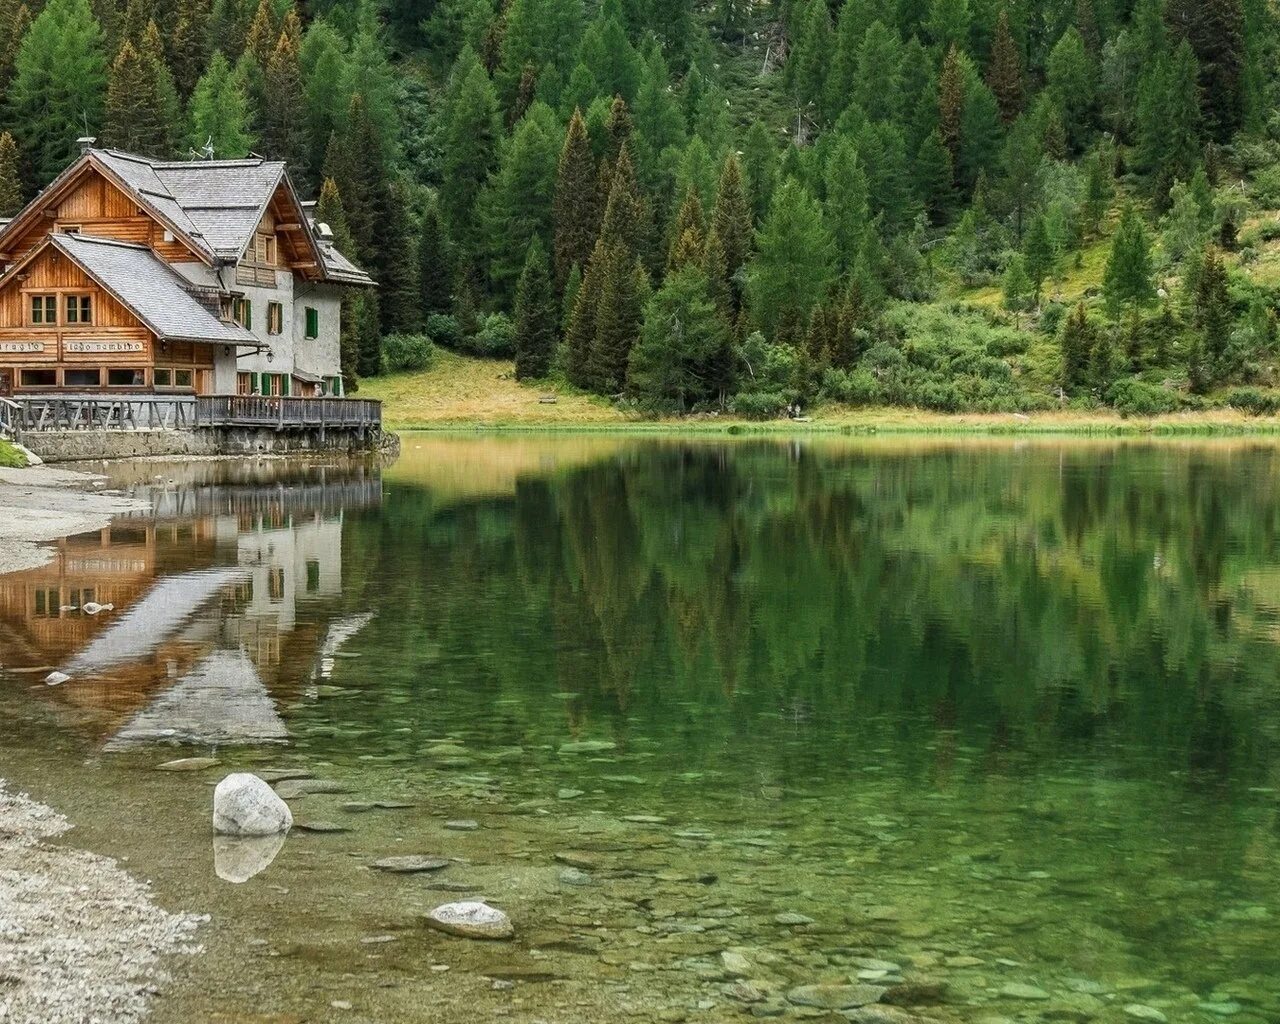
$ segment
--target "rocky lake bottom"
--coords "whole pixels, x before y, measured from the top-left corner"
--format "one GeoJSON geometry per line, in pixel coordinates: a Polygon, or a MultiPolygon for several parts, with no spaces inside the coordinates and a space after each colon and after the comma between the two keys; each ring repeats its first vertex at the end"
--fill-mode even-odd
{"type": "Polygon", "coordinates": [[[60,842],[119,858],[166,909],[205,914],[200,954],[171,956],[150,1020],[267,1022],[848,1020],[868,1024],[1170,1021],[1269,1024],[1280,1019],[1280,694],[1275,653],[1280,549],[1269,533],[1276,455],[1206,451],[1033,449],[817,450],[802,459],[780,447],[455,443],[449,473],[416,463],[412,444],[394,469],[313,469],[297,481],[272,466],[231,478],[119,480],[159,510],[63,548],[52,567],[0,580],[6,646],[0,676],[0,774],[77,824],[60,842]],[[295,827],[280,841],[214,839],[209,823],[214,784],[238,770],[260,774],[290,803],[295,827]],[[433,907],[481,899],[510,916],[513,939],[474,942],[426,926],[433,907]],[[159,632],[129,615],[161,587],[167,608],[192,602],[159,632]],[[117,598],[112,614],[50,613],[74,589],[117,598]],[[1207,536],[1227,520],[1237,524],[1210,560],[1207,536]]]}

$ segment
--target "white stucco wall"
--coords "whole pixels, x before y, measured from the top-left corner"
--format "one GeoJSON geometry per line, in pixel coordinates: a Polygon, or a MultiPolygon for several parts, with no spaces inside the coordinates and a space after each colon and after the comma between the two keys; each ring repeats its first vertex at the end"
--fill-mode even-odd
{"type": "Polygon", "coordinates": [[[276,271],[276,288],[237,284],[234,267],[225,267],[218,272],[198,263],[173,265],[175,270],[194,283],[242,293],[252,304],[251,334],[270,348],[259,353],[244,349],[228,358],[219,349],[215,357],[215,389],[217,393],[235,394],[237,372],[292,374],[296,369],[320,377],[340,376],[340,322],[342,289],[331,285],[307,282],[284,270],[276,271]],[[279,334],[268,333],[268,307],[273,301],[282,305],[282,328],[279,334]],[[307,340],[305,310],[308,306],[316,308],[319,315],[319,337],[307,340]]]}

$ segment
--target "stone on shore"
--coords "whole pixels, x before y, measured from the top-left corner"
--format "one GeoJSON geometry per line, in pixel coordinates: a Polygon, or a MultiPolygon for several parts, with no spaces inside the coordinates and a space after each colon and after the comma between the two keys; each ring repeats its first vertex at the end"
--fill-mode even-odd
{"type": "Polygon", "coordinates": [[[236,773],[226,777],[217,786],[214,796],[213,827],[218,834],[234,836],[267,836],[287,832],[293,824],[292,814],[287,805],[263,780],[250,773],[236,773]]]}
{"type": "Polygon", "coordinates": [[[441,905],[428,913],[425,919],[428,927],[458,937],[481,940],[502,940],[514,937],[514,928],[509,918],[504,912],[479,901],[465,901],[441,905]]]}

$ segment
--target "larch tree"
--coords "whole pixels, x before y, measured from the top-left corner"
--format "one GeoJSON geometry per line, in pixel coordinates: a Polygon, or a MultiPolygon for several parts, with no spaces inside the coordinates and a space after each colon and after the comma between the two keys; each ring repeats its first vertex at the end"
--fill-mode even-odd
{"type": "Polygon", "coordinates": [[[103,36],[87,0],[49,0],[22,40],[15,62],[15,76],[9,92],[9,112],[12,124],[21,126],[20,144],[23,151],[23,164],[30,174],[29,187],[42,187],[77,156],[76,139],[85,133],[85,127],[100,124],[106,89],[106,62],[103,52],[103,36]]]}
{"type": "Polygon", "coordinates": [[[756,244],[757,256],[748,268],[747,294],[753,317],[766,333],[775,332],[782,323],[803,323],[814,306],[822,300],[835,269],[835,247],[816,201],[804,186],[788,178],[775,193],[769,214],[757,235],[756,244]]]}
{"type": "Polygon", "coordinates": [[[514,306],[515,334],[515,372],[518,380],[545,378],[550,369],[557,336],[557,307],[547,257],[541,241],[535,236],[530,244],[517,286],[514,306]]]}
{"type": "Polygon", "coordinates": [[[629,356],[627,388],[635,396],[656,406],[681,412],[716,395],[717,382],[716,357],[726,348],[728,337],[726,325],[709,296],[707,277],[700,267],[689,265],[672,271],[645,304],[642,328],[629,356]]]}
{"type": "Polygon", "coordinates": [[[948,51],[944,60],[938,86],[938,111],[939,131],[943,142],[950,152],[954,162],[959,156],[966,92],[966,82],[965,67],[959,50],[953,46],[948,51]]]}
{"type": "Polygon", "coordinates": [[[216,52],[211,59],[208,68],[196,84],[188,105],[189,147],[198,152],[211,144],[215,158],[242,158],[257,144],[251,128],[248,100],[236,75],[221,52],[216,52]]]}
{"type": "Polygon", "coordinates": [[[1068,391],[1075,391],[1086,384],[1089,361],[1094,345],[1094,328],[1088,317],[1084,302],[1079,302],[1064,321],[1060,337],[1060,345],[1062,356],[1062,387],[1068,391]]]}
{"type": "Polygon", "coordinates": [[[497,159],[497,145],[502,133],[496,94],[487,74],[474,53],[465,48],[454,67],[443,114],[442,140],[443,144],[441,208],[452,237],[470,259],[477,252],[479,227],[474,214],[475,201],[497,159]]]}
{"type": "MultiPolygon", "coordinates": [[[[720,176],[712,218],[712,225],[723,253],[725,278],[731,283],[736,282],[751,253],[753,234],[753,211],[740,160],[735,152],[726,157],[720,176]]],[[[734,297],[735,307],[740,294],[735,285],[734,297]]]]}

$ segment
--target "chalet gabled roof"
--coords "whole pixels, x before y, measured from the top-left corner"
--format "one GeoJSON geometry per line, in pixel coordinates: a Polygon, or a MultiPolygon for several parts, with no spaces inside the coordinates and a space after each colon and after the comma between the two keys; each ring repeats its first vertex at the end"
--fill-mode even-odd
{"type": "Polygon", "coordinates": [[[259,344],[252,333],[239,325],[225,323],[189,292],[182,277],[147,247],[79,234],[53,233],[49,241],[133,313],[160,339],[250,345],[259,344]]]}
{"type": "MultiPolygon", "coordinates": [[[[244,255],[263,216],[276,193],[283,187],[306,225],[311,223],[286,171],[285,163],[256,157],[238,160],[162,161],[109,149],[89,149],[41,192],[39,196],[11,222],[14,226],[27,219],[28,211],[38,206],[41,198],[53,196],[87,164],[94,165],[191,247],[202,260],[212,265],[237,262],[244,255]]],[[[324,279],[341,283],[371,285],[373,281],[330,245],[323,245],[310,229],[304,233],[324,279]]],[[[0,225],[0,243],[10,224],[0,225]]]]}

